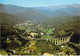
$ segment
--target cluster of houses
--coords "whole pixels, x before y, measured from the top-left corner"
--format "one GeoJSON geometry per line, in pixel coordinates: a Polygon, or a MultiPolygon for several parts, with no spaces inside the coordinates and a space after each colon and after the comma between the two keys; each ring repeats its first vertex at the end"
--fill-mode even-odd
{"type": "Polygon", "coordinates": [[[13,26],[14,27],[18,26],[27,25],[33,22],[31,21],[25,21],[27,22],[19,23],[13,26]]]}

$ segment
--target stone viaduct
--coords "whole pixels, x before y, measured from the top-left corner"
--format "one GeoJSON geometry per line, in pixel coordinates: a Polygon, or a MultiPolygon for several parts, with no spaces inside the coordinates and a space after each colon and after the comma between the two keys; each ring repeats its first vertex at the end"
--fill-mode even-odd
{"type": "Polygon", "coordinates": [[[56,45],[66,44],[66,43],[70,41],[71,37],[73,34],[73,33],[69,36],[57,38],[48,39],[36,38],[27,39],[26,37],[20,36],[27,40],[39,40],[37,41],[41,40],[48,41],[55,44],[56,45]]]}
{"type": "Polygon", "coordinates": [[[70,36],[57,38],[47,40],[50,41],[51,43],[55,43],[53,44],[58,45],[65,44],[70,41],[71,37],[74,33],[73,32],[70,36]]]}
{"type": "Polygon", "coordinates": [[[48,41],[55,44],[56,45],[66,44],[66,43],[70,41],[71,37],[72,36],[66,36],[68,37],[63,37],[59,38],[49,39],[48,41]]]}

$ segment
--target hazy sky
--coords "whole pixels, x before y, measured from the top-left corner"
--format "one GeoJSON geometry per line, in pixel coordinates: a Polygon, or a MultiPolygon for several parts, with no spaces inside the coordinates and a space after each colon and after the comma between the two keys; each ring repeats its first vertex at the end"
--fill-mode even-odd
{"type": "Polygon", "coordinates": [[[51,6],[58,5],[71,4],[80,4],[80,0],[0,0],[0,3],[5,4],[9,4],[21,6],[26,7],[33,7],[46,6],[51,6]]]}

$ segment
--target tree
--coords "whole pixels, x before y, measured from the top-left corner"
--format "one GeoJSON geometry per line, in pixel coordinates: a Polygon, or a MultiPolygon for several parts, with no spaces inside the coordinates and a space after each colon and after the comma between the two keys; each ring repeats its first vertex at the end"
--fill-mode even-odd
{"type": "Polygon", "coordinates": [[[66,34],[67,33],[63,30],[62,30],[58,32],[60,36],[62,36],[66,34]]]}

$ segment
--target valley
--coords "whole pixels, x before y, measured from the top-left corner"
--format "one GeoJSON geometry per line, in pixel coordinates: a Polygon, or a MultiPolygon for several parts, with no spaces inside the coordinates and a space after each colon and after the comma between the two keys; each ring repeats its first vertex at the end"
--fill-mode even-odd
{"type": "Polygon", "coordinates": [[[47,55],[45,54],[53,55],[80,55],[80,10],[77,9],[80,9],[80,5],[79,4],[75,5],[77,6],[77,8],[71,5],[66,5],[65,8],[61,5],[62,6],[56,6],[48,7],[47,6],[45,11],[44,9],[45,7],[35,8],[37,7],[31,8],[21,7],[13,5],[6,5],[0,4],[0,6],[2,9],[2,11],[0,11],[1,17],[1,49],[0,51],[2,55],[47,55]],[[54,10],[52,9],[50,8],[54,8],[54,10]],[[75,12],[71,12],[73,11],[75,10],[75,12]],[[68,13],[67,11],[68,9],[68,13]]]}

